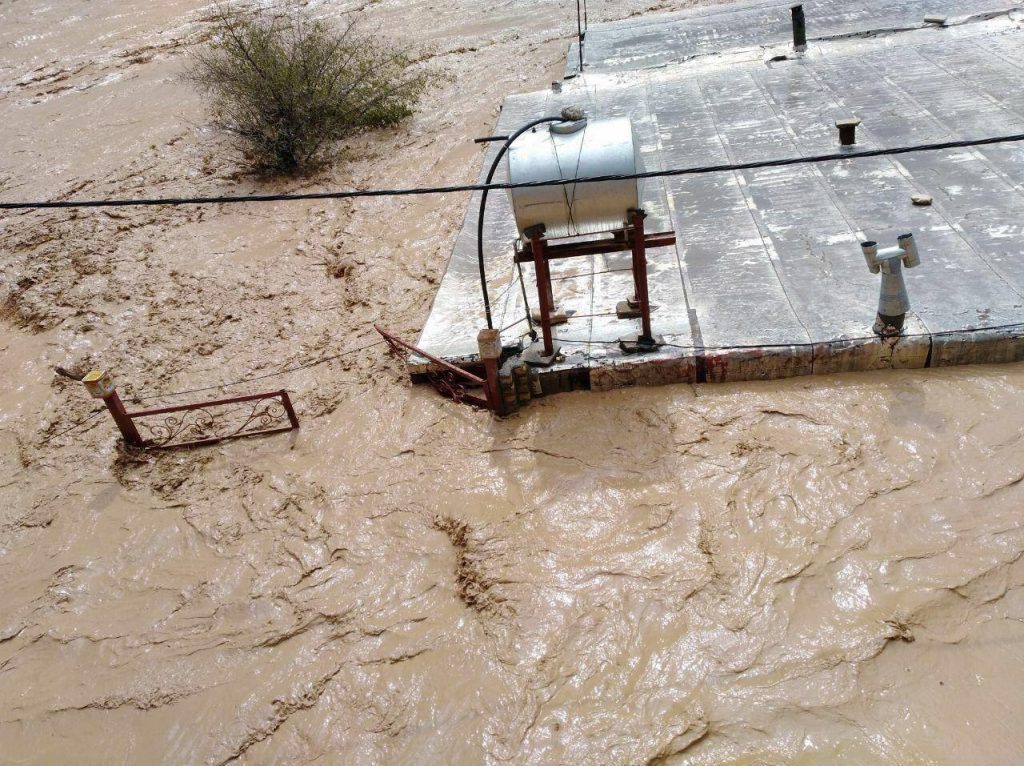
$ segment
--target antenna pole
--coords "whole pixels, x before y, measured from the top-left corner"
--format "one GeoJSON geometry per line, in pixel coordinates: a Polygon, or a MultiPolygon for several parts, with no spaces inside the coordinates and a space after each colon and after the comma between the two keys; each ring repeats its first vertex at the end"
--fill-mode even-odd
{"type": "Polygon", "coordinates": [[[583,53],[584,34],[581,10],[581,0],[576,0],[577,10],[578,43],[579,55],[579,72],[582,73],[584,68],[583,53]]]}

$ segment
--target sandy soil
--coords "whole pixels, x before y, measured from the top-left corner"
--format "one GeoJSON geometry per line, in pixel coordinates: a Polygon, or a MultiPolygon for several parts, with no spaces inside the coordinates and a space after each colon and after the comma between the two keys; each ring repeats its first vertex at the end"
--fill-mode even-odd
{"type": "MultiPolygon", "coordinates": [[[[375,320],[413,339],[429,306],[466,201],[453,196],[361,202],[17,214],[0,218],[0,361],[5,371],[0,416],[0,763],[1010,764],[1023,762],[1024,446],[1024,366],[1010,366],[568,395],[542,400],[502,423],[409,385],[400,363],[376,349],[228,392],[287,386],[303,421],[301,432],[186,453],[134,456],[123,453],[105,415],[64,434],[95,407],[77,384],[53,375],[54,366],[113,371],[127,401],[269,373],[372,341],[375,320]]],[[[455,183],[476,179],[481,151],[470,139],[489,133],[503,97],[557,80],[575,20],[567,3],[374,2],[364,9],[383,28],[430,46],[434,63],[453,75],[406,127],[352,141],[346,162],[312,180],[266,183],[245,176],[180,75],[188,50],[208,33],[209,8],[194,0],[13,0],[0,6],[0,196],[5,200],[455,183]]],[[[684,5],[590,2],[592,20],[684,5]]],[[[352,5],[315,2],[317,12],[334,16],[352,5]]]]}

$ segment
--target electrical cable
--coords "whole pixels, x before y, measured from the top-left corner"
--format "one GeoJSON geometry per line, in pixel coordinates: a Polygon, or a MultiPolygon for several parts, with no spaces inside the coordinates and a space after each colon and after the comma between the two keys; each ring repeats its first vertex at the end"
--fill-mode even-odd
{"type": "Polygon", "coordinates": [[[575,274],[561,275],[556,277],[552,277],[550,281],[560,281],[578,278],[601,275],[610,273],[623,272],[632,272],[632,268],[613,268],[575,274]]]}
{"type": "MultiPolygon", "coordinates": [[[[0,210],[65,209],[172,205],[233,204],[240,203],[308,201],[397,196],[435,195],[467,192],[504,190],[614,181],[674,177],[840,161],[981,146],[1024,141],[1024,133],[872,150],[843,152],[740,163],[722,164],[566,179],[557,179],[511,183],[484,183],[429,187],[419,187],[282,194],[199,197],[140,198],[130,199],[0,202],[0,210]]],[[[545,119],[561,121],[561,117],[545,119]]]]}
{"type": "Polygon", "coordinates": [[[54,440],[70,433],[78,429],[95,418],[95,417],[104,412],[107,408],[103,407],[94,411],[87,417],[77,422],[70,427],[58,433],[47,438],[44,443],[48,443],[54,440]]]}
{"type": "Polygon", "coordinates": [[[516,281],[514,275],[513,275],[510,281],[504,288],[501,293],[494,301],[495,304],[500,304],[509,294],[516,285],[516,281]]]}
{"type": "Polygon", "coordinates": [[[531,340],[536,341],[537,335],[532,319],[522,267],[520,262],[516,260],[516,266],[524,304],[525,316],[528,326],[528,334],[531,338],[531,340]]]}
{"type": "Polygon", "coordinates": [[[188,390],[168,393],[151,395],[143,397],[137,396],[129,397],[133,401],[140,402],[155,399],[159,399],[227,388],[311,368],[342,357],[370,349],[387,342],[383,339],[358,348],[350,349],[328,357],[324,357],[312,362],[258,376],[242,379],[227,383],[188,390]]]}
{"type": "MultiPolygon", "coordinates": [[[[889,337],[874,335],[848,338],[840,338],[815,342],[802,342],[767,344],[723,345],[686,345],[671,343],[659,343],[656,347],[678,348],[683,350],[718,351],[760,349],[810,347],[852,342],[885,340],[889,337]]],[[[930,338],[961,334],[1024,328],[1024,322],[986,327],[982,327],[924,333],[909,333],[890,337],[897,340],[926,337],[930,338]]],[[[604,345],[617,346],[621,341],[578,340],[557,338],[558,343],[584,345],[604,345]]]]}
{"type": "Polygon", "coordinates": [[[609,312],[602,312],[583,314],[579,314],[575,313],[566,315],[568,320],[612,316],[617,316],[617,312],[613,311],[609,312]]]}

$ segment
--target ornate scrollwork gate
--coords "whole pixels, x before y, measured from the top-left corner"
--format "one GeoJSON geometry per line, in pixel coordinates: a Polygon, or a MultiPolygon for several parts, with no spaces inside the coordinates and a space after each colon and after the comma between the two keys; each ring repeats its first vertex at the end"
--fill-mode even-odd
{"type": "Polygon", "coordinates": [[[289,431],[300,427],[287,391],[271,392],[126,413],[138,430],[143,446],[148,449],[164,449],[189,446],[203,446],[230,439],[289,431]]]}

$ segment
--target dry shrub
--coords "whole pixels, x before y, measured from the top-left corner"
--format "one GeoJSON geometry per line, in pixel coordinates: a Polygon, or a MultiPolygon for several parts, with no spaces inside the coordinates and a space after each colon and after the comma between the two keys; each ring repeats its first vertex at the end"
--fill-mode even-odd
{"type": "Polygon", "coordinates": [[[264,9],[246,11],[217,6],[212,44],[196,53],[186,77],[211,98],[214,124],[235,136],[243,152],[257,170],[290,173],[317,166],[333,143],[361,130],[393,125],[412,114],[425,89],[437,79],[437,75],[416,65],[415,57],[379,36],[362,33],[355,15],[349,15],[339,28],[312,17],[301,7],[292,3],[283,13],[264,9]]]}

